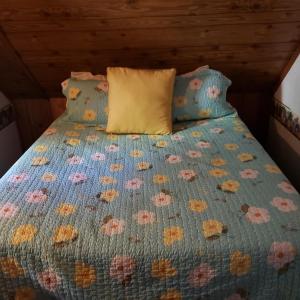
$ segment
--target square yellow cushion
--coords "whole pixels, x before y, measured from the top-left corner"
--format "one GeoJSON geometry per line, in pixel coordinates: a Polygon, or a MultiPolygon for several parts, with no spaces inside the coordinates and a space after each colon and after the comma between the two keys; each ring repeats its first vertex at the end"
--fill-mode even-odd
{"type": "Polygon", "coordinates": [[[126,68],[107,68],[107,79],[109,84],[108,105],[109,110],[107,127],[106,131],[109,133],[132,133],[155,134],[168,134],[172,132],[172,101],[174,82],[176,71],[175,69],[155,70],[142,70],[126,68]]]}

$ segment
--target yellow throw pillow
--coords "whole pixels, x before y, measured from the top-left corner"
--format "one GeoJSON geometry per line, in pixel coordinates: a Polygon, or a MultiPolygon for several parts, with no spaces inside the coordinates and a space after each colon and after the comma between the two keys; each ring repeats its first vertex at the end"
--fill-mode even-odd
{"type": "Polygon", "coordinates": [[[108,105],[109,110],[107,127],[106,131],[110,133],[133,133],[156,134],[168,134],[172,132],[172,101],[174,82],[176,73],[176,69],[154,70],[142,70],[126,68],[107,68],[107,79],[109,84],[108,105]]]}

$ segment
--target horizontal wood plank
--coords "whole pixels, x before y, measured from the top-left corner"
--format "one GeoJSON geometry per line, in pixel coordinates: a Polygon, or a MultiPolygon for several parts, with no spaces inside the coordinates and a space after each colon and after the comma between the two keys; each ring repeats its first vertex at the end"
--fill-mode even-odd
{"type": "Polygon", "coordinates": [[[234,48],[234,45],[257,43],[270,43],[297,42],[300,37],[300,22],[292,25],[288,23],[271,25],[272,24],[256,24],[252,25],[246,24],[241,26],[235,25],[213,26],[205,28],[183,28],[179,30],[174,28],[166,29],[154,29],[118,30],[111,32],[107,31],[73,32],[72,34],[62,31],[56,32],[30,33],[10,33],[9,37],[14,47],[21,51],[38,50],[42,51],[46,49],[54,51],[58,48],[62,50],[112,49],[126,49],[130,48],[139,49],[156,48],[193,47],[209,45],[231,44],[234,48]],[[293,26],[293,30],[289,29],[293,26]]]}
{"type": "Polygon", "coordinates": [[[275,11],[292,11],[296,9],[300,9],[300,4],[298,0],[283,1],[281,0],[216,0],[212,1],[196,0],[174,0],[170,1],[152,0],[128,0],[108,1],[88,0],[64,0],[66,1],[54,0],[50,1],[44,0],[30,0],[24,1],[16,0],[0,1],[0,20],[39,20],[42,18],[82,18],[89,17],[89,18],[102,16],[108,18],[129,17],[140,16],[147,17],[183,15],[190,16],[199,16],[212,13],[216,14],[233,13],[275,11]]]}
{"type": "Polygon", "coordinates": [[[135,29],[171,28],[190,28],[221,25],[265,24],[295,23],[300,22],[300,8],[299,10],[266,12],[246,12],[239,14],[234,13],[218,14],[207,14],[200,16],[187,16],[183,15],[175,16],[147,17],[130,17],[124,18],[122,15],[117,18],[106,18],[101,15],[93,18],[81,16],[74,19],[67,19],[63,17],[58,19],[40,17],[40,20],[21,20],[7,21],[2,24],[7,33],[20,32],[36,32],[59,31],[73,32],[84,31],[111,31],[124,29],[124,24],[126,24],[126,30],[135,29]]]}

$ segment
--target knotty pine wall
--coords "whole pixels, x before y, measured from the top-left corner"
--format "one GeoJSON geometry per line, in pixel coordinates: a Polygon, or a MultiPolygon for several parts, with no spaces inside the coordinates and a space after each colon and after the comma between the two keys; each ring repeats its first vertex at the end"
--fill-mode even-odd
{"type": "Polygon", "coordinates": [[[114,0],[107,1],[91,0],[1,0],[0,5],[0,89],[14,101],[25,147],[29,146],[52,120],[49,101],[49,97],[61,97],[60,82],[69,76],[70,71],[91,71],[95,73],[104,73],[106,66],[124,66],[144,68],[153,68],[176,67],[179,73],[189,71],[201,65],[208,64],[213,68],[220,70],[234,82],[230,90],[230,99],[237,107],[241,116],[256,136],[263,142],[266,134],[271,97],[281,72],[300,42],[300,0],[216,0],[212,1],[194,0],[114,0]]]}

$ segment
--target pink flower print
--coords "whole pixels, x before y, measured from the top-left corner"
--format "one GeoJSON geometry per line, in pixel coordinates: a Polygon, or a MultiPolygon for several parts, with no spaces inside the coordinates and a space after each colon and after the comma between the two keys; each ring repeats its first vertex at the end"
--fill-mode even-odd
{"type": "Polygon", "coordinates": [[[224,132],[224,129],[222,128],[215,127],[217,128],[211,128],[210,131],[211,133],[220,134],[224,132]]]}
{"type": "Polygon", "coordinates": [[[174,164],[178,163],[182,161],[182,158],[180,156],[176,155],[169,155],[166,160],[166,162],[171,163],[169,164],[174,164]]]}
{"type": "Polygon", "coordinates": [[[140,139],[140,135],[134,134],[130,135],[129,134],[129,138],[133,140],[137,140],[140,139]]]}
{"type": "Polygon", "coordinates": [[[36,191],[26,193],[26,201],[30,203],[40,203],[46,201],[48,197],[45,191],[41,190],[34,190],[36,191]]]}
{"type": "Polygon", "coordinates": [[[109,85],[107,81],[99,81],[101,82],[97,85],[97,89],[100,90],[104,91],[103,92],[107,93],[109,88],[109,85]]]}
{"type": "Polygon", "coordinates": [[[126,189],[130,189],[135,190],[140,188],[143,183],[143,181],[138,178],[133,178],[135,179],[129,180],[127,181],[125,185],[125,187],[126,189]]]}
{"type": "Polygon", "coordinates": [[[188,281],[191,286],[196,287],[200,287],[204,286],[210,282],[215,276],[216,278],[216,271],[207,264],[205,263],[203,263],[201,264],[193,270],[190,273],[188,277],[188,281]]]}
{"type": "Polygon", "coordinates": [[[134,214],[133,217],[137,222],[140,225],[152,224],[155,220],[155,214],[152,212],[145,210],[141,210],[134,214]]]}
{"type": "Polygon", "coordinates": [[[166,206],[170,204],[172,199],[170,195],[163,192],[160,192],[160,193],[152,197],[152,200],[155,206],[159,207],[166,206]]]}
{"type": "Polygon", "coordinates": [[[13,203],[7,202],[7,203],[0,205],[0,218],[10,218],[14,216],[18,212],[19,208],[15,205],[13,203]]]}
{"type": "Polygon", "coordinates": [[[184,137],[183,136],[178,134],[175,134],[171,136],[171,140],[176,141],[182,141],[184,137]]]}
{"type": "Polygon", "coordinates": [[[9,181],[13,183],[20,183],[24,181],[28,180],[29,176],[25,173],[20,173],[22,174],[17,174],[10,176],[9,181]]]}
{"type": "Polygon", "coordinates": [[[211,148],[211,144],[209,142],[205,141],[201,141],[197,143],[196,146],[200,148],[211,148]]]}
{"type": "Polygon", "coordinates": [[[57,131],[57,129],[55,128],[49,128],[45,130],[44,135],[48,136],[51,135],[55,134],[57,131]]]}
{"type": "Polygon", "coordinates": [[[197,90],[201,88],[202,84],[202,80],[201,80],[197,78],[193,79],[189,82],[189,88],[192,90],[197,90]]]}
{"type": "Polygon", "coordinates": [[[287,212],[296,211],[298,208],[294,203],[292,200],[284,198],[278,197],[274,197],[272,201],[271,202],[272,205],[277,208],[281,211],[283,212],[287,212]]]}
{"type": "Polygon", "coordinates": [[[282,181],[282,182],[278,184],[278,187],[283,191],[286,193],[291,194],[293,193],[297,193],[295,188],[288,182],[286,181],[282,181]]]}
{"type": "Polygon", "coordinates": [[[92,160],[97,161],[104,161],[106,158],[105,154],[97,152],[95,153],[91,156],[92,160]]]}
{"type": "Polygon", "coordinates": [[[192,181],[197,175],[195,171],[191,170],[181,170],[178,175],[178,177],[183,179],[187,181],[192,181]]]}
{"type": "Polygon", "coordinates": [[[101,226],[101,231],[106,235],[110,236],[118,234],[121,234],[124,230],[125,225],[125,221],[119,219],[113,218],[101,226]]]}
{"type": "Polygon", "coordinates": [[[134,272],[136,265],[135,261],[130,257],[128,256],[115,256],[112,260],[110,267],[110,276],[120,282],[123,282],[129,279],[134,272]]]}
{"type": "Polygon", "coordinates": [[[67,159],[67,162],[71,165],[77,165],[82,163],[83,162],[83,158],[82,158],[79,156],[74,155],[74,156],[71,157],[67,159]]]}
{"type": "Polygon", "coordinates": [[[296,254],[296,250],[294,246],[289,242],[273,242],[270,249],[267,259],[269,265],[270,264],[274,269],[279,270],[284,267],[288,264],[292,262],[294,259],[296,254]]]}
{"type": "Polygon", "coordinates": [[[105,150],[108,152],[118,152],[119,150],[119,146],[115,144],[111,144],[111,145],[105,147],[105,150]]]}
{"type": "Polygon", "coordinates": [[[257,170],[251,169],[245,169],[241,171],[240,172],[240,176],[244,179],[253,179],[257,178],[257,177],[259,173],[257,170]]]}
{"type": "Polygon", "coordinates": [[[208,87],[207,92],[208,97],[212,99],[213,99],[217,98],[220,94],[220,92],[221,92],[219,88],[215,86],[211,86],[213,87],[208,87]]]}
{"type": "Polygon", "coordinates": [[[270,216],[268,210],[263,208],[253,207],[249,207],[247,212],[245,216],[248,221],[252,223],[259,224],[265,223],[269,222],[270,218],[270,216]]]}
{"type": "Polygon", "coordinates": [[[73,183],[78,184],[78,183],[82,183],[87,180],[87,176],[83,173],[73,173],[69,176],[69,180],[73,183]]]}
{"type": "Polygon", "coordinates": [[[51,291],[53,292],[61,282],[61,279],[59,275],[51,269],[47,269],[42,272],[38,273],[37,278],[40,285],[47,290],[51,291]]]}
{"type": "Polygon", "coordinates": [[[199,151],[190,150],[185,154],[191,158],[198,158],[202,156],[202,153],[199,151]]]}

